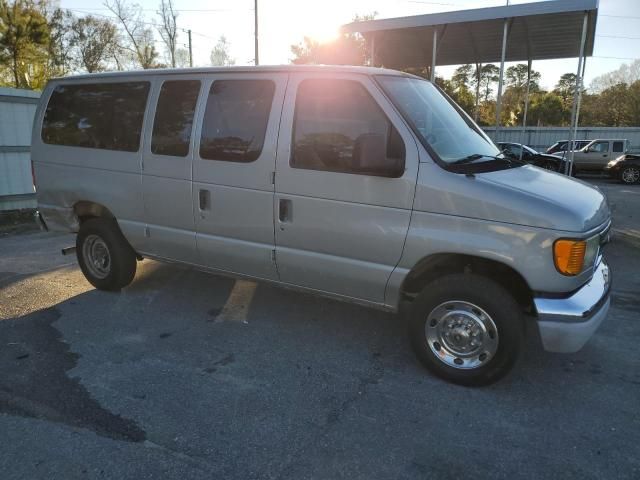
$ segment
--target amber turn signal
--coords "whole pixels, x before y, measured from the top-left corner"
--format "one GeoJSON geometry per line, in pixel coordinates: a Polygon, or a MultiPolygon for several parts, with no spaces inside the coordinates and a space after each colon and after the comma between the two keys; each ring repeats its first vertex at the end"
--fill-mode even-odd
{"type": "Polygon", "coordinates": [[[554,244],[554,260],[557,270],[564,275],[574,276],[580,273],[583,268],[585,254],[587,245],[587,241],[579,240],[562,239],[556,241],[554,244]]]}

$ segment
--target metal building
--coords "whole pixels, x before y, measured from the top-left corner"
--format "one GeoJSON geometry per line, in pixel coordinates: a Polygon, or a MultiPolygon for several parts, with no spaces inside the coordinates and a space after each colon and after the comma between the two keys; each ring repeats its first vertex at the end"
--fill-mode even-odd
{"type": "Polygon", "coordinates": [[[0,211],[30,208],[35,208],[36,202],[31,170],[30,151],[31,138],[33,121],[40,94],[34,91],[9,88],[0,88],[0,211]]]}

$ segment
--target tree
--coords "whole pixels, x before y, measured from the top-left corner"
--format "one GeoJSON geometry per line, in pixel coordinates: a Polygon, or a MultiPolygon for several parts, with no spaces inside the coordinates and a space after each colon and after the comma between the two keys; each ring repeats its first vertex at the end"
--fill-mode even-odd
{"type": "Polygon", "coordinates": [[[156,61],[158,54],[155,48],[155,42],[153,31],[145,26],[140,6],[136,4],[127,5],[126,0],[107,0],[104,4],[116,17],[120,23],[125,33],[128,43],[124,48],[128,50],[133,54],[139,65],[142,69],[156,68],[159,66],[156,61]]]}
{"type": "Polygon", "coordinates": [[[629,86],[625,83],[620,83],[606,89],[600,93],[598,101],[601,111],[600,122],[606,126],[613,126],[617,127],[630,125],[631,112],[629,107],[630,99],[629,86]]]}
{"type": "Polygon", "coordinates": [[[49,29],[48,60],[48,68],[47,77],[56,76],[63,76],[74,69],[76,65],[76,60],[73,54],[73,40],[72,27],[75,20],[73,13],[63,10],[59,8],[55,8],[48,16],[47,20],[49,29]]]}
{"type": "Polygon", "coordinates": [[[177,31],[177,22],[176,24],[177,14],[174,10],[172,0],[161,0],[160,9],[157,13],[161,18],[162,22],[158,29],[161,37],[166,46],[168,55],[170,61],[170,65],[174,68],[176,67],[176,53],[177,31]]]}
{"type": "Polygon", "coordinates": [[[181,68],[185,68],[190,66],[190,62],[189,51],[184,48],[177,48],[175,54],[175,59],[176,67],[181,68]]]}
{"type": "Polygon", "coordinates": [[[555,92],[537,92],[532,95],[529,111],[529,124],[540,126],[559,125],[562,121],[562,99],[555,92]]]}
{"type": "Polygon", "coordinates": [[[576,74],[572,73],[564,73],[560,78],[558,82],[555,87],[555,92],[562,100],[564,108],[570,108],[572,104],[576,88],[577,79],[576,74]]]}
{"type": "Polygon", "coordinates": [[[212,51],[210,55],[211,66],[230,66],[235,64],[235,59],[229,54],[230,45],[225,36],[221,36],[212,51]]]}
{"type": "Polygon", "coordinates": [[[629,64],[623,64],[617,69],[595,78],[590,85],[590,90],[594,93],[600,93],[606,89],[621,83],[624,83],[630,85],[640,79],[640,59],[637,59],[629,64]]]}
{"type": "Polygon", "coordinates": [[[77,50],[80,65],[89,73],[97,72],[105,70],[106,66],[105,62],[113,55],[113,51],[117,48],[117,28],[111,21],[105,18],[97,18],[89,15],[75,20],[72,26],[72,45],[77,50]]]}
{"type": "Polygon", "coordinates": [[[49,29],[46,17],[32,0],[14,0],[13,4],[9,4],[7,0],[0,0],[0,62],[4,65],[8,65],[12,74],[14,86],[18,88],[33,88],[39,86],[33,82],[31,73],[45,65],[48,59],[49,29]]]}
{"type": "Polygon", "coordinates": [[[540,73],[532,69],[529,73],[527,64],[517,64],[506,69],[505,76],[505,83],[506,87],[503,94],[502,101],[501,120],[504,125],[518,125],[522,123],[524,115],[527,87],[527,79],[530,78],[529,87],[529,92],[535,92],[539,91],[540,73]]]}
{"type": "Polygon", "coordinates": [[[488,101],[493,91],[492,86],[495,83],[499,81],[499,77],[500,69],[496,66],[492,64],[487,64],[480,66],[479,71],[479,76],[477,71],[476,73],[476,77],[479,78],[479,82],[480,88],[483,92],[483,101],[486,102],[488,101]]]}
{"type": "MultiPolygon", "coordinates": [[[[323,43],[315,40],[309,37],[304,37],[303,42],[295,45],[291,45],[291,50],[295,57],[291,60],[293,64],[324,64],[347,65],[367,65],[367,48],[365,39],[361,36],[356,34],[343,34],[332,41],[323,43]]],[[[353,20],[355,22],[365,21],[374,19],[378,12],[375,12],[367,15],[356,15],[353,20]]]]}
{"type": "MultiPolygon", "coordinates": [[[[527,83],[528,73],[528,68],[527,64],[519,64],[507,68],[505,74],[505,82],[508,87],[511,87],[519,91],[525,92],[527,83]]],[[[540,73],[532,69],[529,76],[530,78],[530,91],[536,91],[540,89],[539,82],[541,77],[540,73]]]]}
{"type": "Polygon", "coordinates": [[[451,81],[454,88],[458,88],[465,87],[469,90],[473,82],[473,74],[474,76],[473,65],[467,64],[459,67],[455,70],[452,76],[451,81]]]}

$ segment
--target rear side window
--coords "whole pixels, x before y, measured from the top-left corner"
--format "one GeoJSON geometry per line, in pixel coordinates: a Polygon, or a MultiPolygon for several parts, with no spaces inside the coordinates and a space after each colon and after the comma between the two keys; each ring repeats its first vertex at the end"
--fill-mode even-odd
{"type": "Polygon", "coordinates": [[[405,147],[400,135],[365,88],[358,81],[346,80],[326,80],[305,80],[299,84],[296,100],[291,166],[296,168],[368,175],[395,176],[404,169],[405,147]],[[359,158],[360,144],[368,138],[377,137],[379,147],[386,155],[388,162],[393,168],[383,165],[367,165],[367,158],[359,158]]]}
{"type": "Polygon", "coordinates": [[[623,152],[624,150],[624,142],[618,141],[617,142],[613,142],[613,152],[618,153],[623,152]]]}
{"type": "Polygon", "coordinates": [[[125,83],[74,84],[57,86],[51,96],[45,114],[41,135],[44,142],[50,144],[122,151],[135,152],[139,149],[143,119],[149,90],[149,82],[129,82],[125,83]]]}
{"type": "Polygon", "coordinates": [[[204,159],[238,162],[252,162],[258,158],[262,150],[275,89],[275,84],[268,80],[219,80],[212,84],[207,101],[204,117],[200,142],[200,157],[204,159]]]}
{"type": "Polygon", "coordinates": [[[195,80],[191,81],[166,81],[162,85],[157,104],[154,122],[151,146],[152,154],[163,155],[184,157],[188,154],[194,114],[200,88],[200,81],[195,80]]]}

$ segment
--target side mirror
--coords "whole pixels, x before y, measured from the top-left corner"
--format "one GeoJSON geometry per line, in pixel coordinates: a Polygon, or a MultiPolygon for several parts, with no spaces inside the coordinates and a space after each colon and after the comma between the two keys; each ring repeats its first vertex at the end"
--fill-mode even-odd
{"type": "Polygon", "coordinates": [[[401,158],[389,158],[387,155],[387,142],[384,135],[371,133],[358,136],[355,142],[353,151],[354,169],[355,171],[376,176],[393,177],[400,177],[403,172],[401,158]]]}

